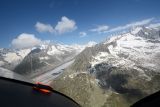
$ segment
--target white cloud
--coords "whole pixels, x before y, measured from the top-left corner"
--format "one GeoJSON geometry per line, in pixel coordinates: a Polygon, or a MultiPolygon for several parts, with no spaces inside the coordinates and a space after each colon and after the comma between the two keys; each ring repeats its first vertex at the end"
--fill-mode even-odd
{"type": "Polygon", "coordinates": [[[40,22],[37,22],[35,26],[37,31],[40,32],[48,32],[53,33],[54,32],[54,28],[49,24],[45,24],[40,22]]]}
{"type": "Polygon", "coordinates": [[[79,33],[80,37],[84,37],[88,34],[85,32],[81,32],[79,33]]]}
{"type": "Polygon", "coordinates": [[[61,19],[61,21],[59,21],[55,27],[55,30],[60,34],[68,32],[71,32],[77,29],[76,22],[74,20],[70,19],[65,16],[64,15],[61,19]]]}
{"type": "Polygon", "coordinates": [[[89,41],[86,46],[87,47],[91,47],[97,44],[95,41],[89,41]]]}
{"type": "Polygon", "coordinates": [[[156,24],[151,24],[147,27],[152,28],[160,27],[160,23],[154,23],[156,24]]]}
{"type": "Polygon", "coordinates": [[[61,19],[61,21],[59,21],[55,27],[50,25],[51,24],[46,24],[39,22],[36,23],[35,27],[38,32],[43,33],[41,32],[46,32],[58,34],[62,34],[67,32],[71,32],[77,29],[76,22],[74,20],[70,19],[65,16],[64,15],[61,19]]]}
{"type": "Polygon", "coordinates": [[[148,24],[155,19],[153,18],[149,18],[151,19],[146,19],[144,20],[131,23],[127,24],[123,26],[119,26],[111,29],[107,31],[104,32],[112,32],[124,30],[128,29],[132,27],[138,26],[142,26],[148,24]]]}
{"type": "Polygon", "coordinates": [[[102,33],[108,30],[109,28],[109,26],[105,25],[101,25],[96,28],[90,30],[90,31],[95,32],[102,33]]]}
{"type": "Polygon", "coordinates": [[[16,49],[29,48],[37,45],[41,43],[42,41],[40,39],[36,38],[34,34],[33,34],[24,33],[20,34],[17,38],[13,39],[11,43],[12,47],[16,49]]]}

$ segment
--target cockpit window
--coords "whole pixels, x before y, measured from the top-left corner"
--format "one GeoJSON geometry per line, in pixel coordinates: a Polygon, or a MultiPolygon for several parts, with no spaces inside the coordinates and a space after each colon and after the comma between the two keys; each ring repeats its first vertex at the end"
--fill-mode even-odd
{"type": "Polygon", "coordinates": [[[160,1],[156,0],[77,0],[0,0],[0,48],[0,76],[4,77],[32,83],[40,83],[51,86],[55,90],[69,96],[83,107],[128,107],[139,100],[160,90],[160,42],[160,1]]]}

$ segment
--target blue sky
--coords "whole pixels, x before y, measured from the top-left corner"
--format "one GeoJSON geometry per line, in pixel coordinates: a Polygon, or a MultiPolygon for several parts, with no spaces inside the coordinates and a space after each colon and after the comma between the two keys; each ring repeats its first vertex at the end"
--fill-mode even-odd
{"type": "Polygon", "coordinates": [[[30,40],[29,44],[34,44],[44,40],[48,40],[65,43],[66,44],[73,44],[75,43],[82,44],[86,43],[90,41],[94,41],[98,42],[103,40],[109,35],[117,31],[124,30],[132,26],[136,25],[140,25],[159,22],[160,14],[159,9],[160,11],[160,0],[0,0],[0,47],[9,47],[12,45],[17,46],[21,44],[21,41],[25,42],[30,40]]]}

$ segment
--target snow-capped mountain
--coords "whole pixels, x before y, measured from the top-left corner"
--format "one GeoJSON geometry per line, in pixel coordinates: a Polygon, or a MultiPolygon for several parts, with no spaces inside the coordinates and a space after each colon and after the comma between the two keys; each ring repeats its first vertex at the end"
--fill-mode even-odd
{"type": "Polygon", "coordinates": [[[55,67],[72,59],[77,55],[83,50],[86,48],[84,47],[90,47],[96,44],[95,42],[89,42],[88,44],[82,45],[75,44],[73,45],[67,45],[58,43],[44,42],[38,46],[30,48],[24,49],[5,49],[0,49],[0,66],[1,66],[8,69],[13,70],[16,72],[23,74],[22,65],[27,68],[26,65],[28,65],[28,69],[27,69],[24,71],[30,72],[31,70],[37,72],[38,69],[35,68],[42,68],[41,71],[46,71],[55,67]],[[35,64],[34,60],[35,61],[41,65],[42,66],[34,65],[35,64]],[[34,69],[31,69],[31,65],[32,67],[34,69]],[[30,64],[34,63],[33,65],[30,64]]]}
{"type": "MultiPolygon", "coordinates": [[[[149,27],[135,27],[129,31],[129,32],[110,37],[110,38],[103,42],[98,44],[93,47],[85,48],[81,53],[77,55],[73,64],[69,67],[69,71],[64,75],[53,82],[54,86],[58,89],[56,90],[61,89],[66,86],[71,86],[65,90],[60,90],[64,93],[70,96],[84,106],[89,107],[94,105],[94,101],[86,100],[91,99],[96,101],[99,100],[103,106],[108,106],[112,100],[112,104],[119,104],[125,106],[127,106],[122,104],[128,104],[128,106],[133,103],[145,96],[160,90],[159,84],[160,82],[160,40],[160,27],[153,27],[147,26],[149,27]],[[85,92],[87,99],[77,92],[85,92]],[[100,89],[107,91],[106,93],[102,94],[100,89]],[[101,89],[96,88],[100,86],[101,89]],[[78,89],[73,92],[74,89],[78,89]],[[96,93],[94,97],[93,93],[96,93]],[[81,103],[85,101],[85,104],[81,103]],[[77,84],[76,86],[73,84],[77,84]]],[[[96,105],[99,106],[101,105],[96,105]]]]}
{"type": "Polygon", "coordinates": [[[107,49],[107,51],[102,51],[98,52],[95,56],[93,56],[91,61],[90,62],[90,63],[92,67],[96,65],[97,64],[104,62],[110,64],[112,64],[112,66],[118,67],[122,66],[121,67],[138,69],[139,71],[143,71],[138,66],[159,72],[160,72],[160,66],[159,68],[160,61],[159,57],[160,53],[160,32],[156,30],[148,28],[147,28],[138,27],[131,31],[132,32],[127,33],[117,36],[113,37],[109,40],[103,43],[103,45],[105,45],[107,49]]]}

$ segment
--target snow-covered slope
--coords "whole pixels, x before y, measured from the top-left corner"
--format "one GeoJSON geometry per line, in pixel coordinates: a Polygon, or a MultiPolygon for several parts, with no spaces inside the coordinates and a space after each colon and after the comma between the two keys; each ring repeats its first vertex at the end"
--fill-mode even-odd
{"type": "MultiPolygon", "coordinates": [[[[104,62],[112,64],[112,66],[122,66],[126,68],[131,68],[140,69],[136,67],[139,66],[150,69],[158,71],[160,71],[160,66],[159,68],[160,61],[158,57],[159,57],[160,53],[160,38],[153,39],[149,39],[139,36],[136,35],[144,29],[140,28],[139,28],[134,30],[133,29],[132,33],[128,33],[115,37],[112,38],[104,43],[105,45],[110,44],[110,45],[106,46],[107,49],[108,47],[109,52],[100,52],[95,56],[93,56],[93,58],[91,62],[90,62],[92,66],[104,62]],[[115,44],[111,44],[109,43],[113,43],[115,44]]],[[[148,34],[148,32],[143,32],[147,34],[143,36],[149,35],[148,34]]]]}
{"type": "Polygon", "coordinates": [[[32,50],[30,49],[22,49],[24,50],[20,50],[6,53],[4,56],[4,60],[9,63],[15,63],[20,61],[24,59],[23,58],[32,50]]]}
{"type": "Polygon", "coordinates": [[[19,50],[7,49],[4,48],[0,50],[0,66],[4,66],[3,67],[13,70],[12,69],[23,60],[26,55],[28,55],[28,53],[32,50],[30,49],[23,49],[19,50]]]}
{"type": "Polygon", "coordinates": [[[101,84],[107,84],[107,82],[104,82],[104,77],[105,79],[107,74],[108,76],[112,70],[112,69],[116,69],[117,75],[118,71],[123,74],[124,73],[132,77],[133,78],[139,79],[143,79],[147,81],[151,81],[152,80],[152,76],[156,75],[160,73],[160,58],[159,60],[160,54],[160,29],[155,28],[143,27],[136,27],[129,32],[112,37],[108,40],[101,44],[100,46],[96,47],[100,51],[96,51],[96,53],[90,58],[89,62],[91,69],[90,67],[90,72],[96,74],[96,76],[101,74],[103,76],[99,77],[96,77],[101,80],[101,84]],[[102,49],[100,48],[104,47],[107,49],[102,49]],[[123,73],[121,71],[126,71],[123,73]]]}

